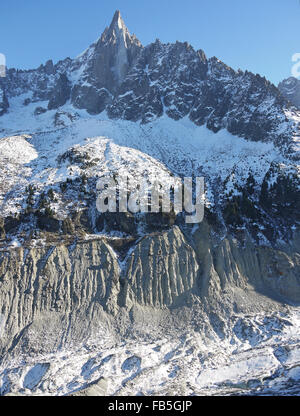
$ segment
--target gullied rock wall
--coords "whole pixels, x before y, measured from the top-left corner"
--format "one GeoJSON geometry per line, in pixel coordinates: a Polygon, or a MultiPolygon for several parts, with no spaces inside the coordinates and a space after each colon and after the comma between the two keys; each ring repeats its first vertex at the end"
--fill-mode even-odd
{"type": "Polygon", "coordinates": [[[138,243],[128,261],[124,276],[125,286],[123,299],[127,307],[133,306],[136,302],[142,305],[155,306],[153,307],[169,306],[175,303],[182,296],[188,296],[190,292],[197,289],[199,269],[199,265],[197,261],[197,255],[178,227],[175,227],[167,232],[148,236],[138,243]]]}
{"type": "MultiPolygon", "coordinates": [[[[0,311],[3,325],[0,341],[3,345],[9,345],[12,341],[13,337],[29,325],[46,317],[54,320],[63,317],[68,321],[72,313],[73,319],[80,314],[92,318],[95,310],[105,308],[108,312],[113,313],[119,291],[119,266],[113,251],[104,241],[93,241],[78,245],[72,250],[62,245],[57,247],[38,249],[33,248],[29,251],[22,249],[13,250],[8,253],[2,253],[0,259],[0,311]]],[[[67,327],[70,323],[66,322],[63,326],[67,327]]]]}
{"type": "Polygon", "coordinates": [[[25,249],[20,248],[0,253],[0,346],[2,351],[13,350],[22,338],[23,347],[28,342],[33,351],[29,335],[26,339],[26,333],[31,332],[38,348],[46,331],[53,333],[52,339],[56,347],[63,345],[75,336],[85,340],[89,335],[92,327],[109,326],[111,321],[120,316],[120,310],[129,312],[134,308],[151,308],[155,310],[173,309],[190,306],[194,300],[207,309],[220,305],[237,291],[242,291],[247,298],[247,292],[260,293],[286,301],[300,302],[300,261],[299,236],[287,247],[283,247],[282,250],[255,246],[249,241],[242,246],[233,238],[227,237],[217,243],[208,225],[204,222],[199,229],[193,233],[184,232],[176,226],[165,232],[150,234],[139,241],[129,251],[126,258],[122,263],[106,238],[78,243],[68,247],[63,244],[53,247],[25,249]]]}

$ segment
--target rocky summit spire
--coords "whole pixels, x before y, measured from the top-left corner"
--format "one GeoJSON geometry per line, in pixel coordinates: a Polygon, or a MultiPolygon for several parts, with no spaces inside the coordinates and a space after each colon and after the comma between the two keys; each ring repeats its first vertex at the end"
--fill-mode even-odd
{"type": "Polygon", "coordinates": [[[92,114],[97,114],[103,111],[113,95],[117,93],[119,87],[134,64],[140,52],[143,48],[140,42],[135,35],[130,34],[121,16],[120,11],[116,11],[111,22],[110,26],[105,29],[100,38],[85,51],[77,60],[74,65],[75,69],[83,68],[77,81],[77,84],[73,87],[72,102],[77,108],[85,108],[92,114]]]}
{"type": "Polygon", "coordinates": [[[110,26],[106,28],[101,37],[100,40],[103,43],[109,43],[118,44],[123,43],[126,48],[130,45],[135,44],[141,47],[141,44],[134,34],[131,35],[122,18],[119,10],[117,10],[114,15],[110,26]]]}
{"type": "Polygon", "coordinates": [[[111,23],[104,33],[104,37],[105,37],[107,41],[113,41],[118,40],[124,42],[124,43],[127,48],[127,43],[131,43],[134,37],[131,36],[121,16],[121,14],[119,10],[117,10],[114,15],[111,23]]]}
{"type": "Polygon", "coordinates": [[[133,35],[130,34],[122,18],[119,10],[117,10],[114,15],[110,26],[106,28],[100,39],[96,48],[102,56],[101,64],[103,67],[103,62],[109,62],[113,73],[115,85],[119,85],[124,78],[130,66],[138,52],[142,46],[138,39],[133,35]],[[103,57],[105,53],[106,58],[103,57]]]}
{"type": "Polygon", "coordinates": [[[117,10],[114,15],[109,29],[112,30],[116,28],[127,30],[126,26],[121,16],[121,14],[119,10],[117,10]]]}

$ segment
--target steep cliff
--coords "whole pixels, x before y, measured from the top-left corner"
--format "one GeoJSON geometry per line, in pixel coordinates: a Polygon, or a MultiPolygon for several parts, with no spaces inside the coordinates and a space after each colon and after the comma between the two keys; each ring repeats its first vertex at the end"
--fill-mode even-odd
{"type": "Polygon", "coordinates": [[[58,245],[51,247],[26,249],[22,248],[0,253],[0,307],[3,329],[1,339],[2,349],[6,351],[20,348],[30,350],[33,340],[40,350],[43,344],[43,332],[49,319],[57,322],[55,344],[64,344],[68,338],[74,340],[73,330],[77,336],[80,331],[86,332],[88,327],[97,327],[97,320],[101,321],[104,314],[114,317],[121,311],[128,314],[134,306],[162,309],[184,307],[200,307],[205,315],[215,309],[219,310],[221,317],[226,308],[232,308],[235,301],[235,289],[242,289],[245,294],[244,306],[250,312],[258,307],[255,303],[247,302],[247,292],[254,296],[256,291],[285,302],[300,302],[300,260],[299,239],[294,241],[294,246],[285,246],[280,250],[263,247],[256,247],[250,242],[243,247],[235,240],[229,236],[217,245],[213,243],[208,224],[203,224],[196,232],[186,237],[177,225],[167,231],[146,236],[139,241],[131,248],[127,257],[121,263],[117,253],[105,238],[77,243],[72,246],[58,245]],[[35,325],[39,341],[28,338],[24,344],[23,338],[35,325]],[[84,323],[80,324],[77,320],[79,316],[84,317],[84,323]]]}

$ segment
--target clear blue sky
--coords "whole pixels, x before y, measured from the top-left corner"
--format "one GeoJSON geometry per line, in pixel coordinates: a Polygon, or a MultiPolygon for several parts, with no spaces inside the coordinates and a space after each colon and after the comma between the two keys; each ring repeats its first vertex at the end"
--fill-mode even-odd
{"type": "Polygon", "coordinates": [[[122,16],[130,32],[134,32],[145,46],[157,38],[164,42],[187,41],[197,49],[202,48],[208,57],[216,56],[235,69],[247,69],[265,76],[276,84],[284,78],[290,76],[292,64],[291,58],[294,53],[300,53],[300,0],[136,0],[0,0],[0,52],[6,54],[7,66],[25,69],[37,67],[51,58],[55,62],[68,56],[75,57],[88,47],[92,42],[100,36],[104,29],[109,24],[116,9],[120,9],[122,16]]]}

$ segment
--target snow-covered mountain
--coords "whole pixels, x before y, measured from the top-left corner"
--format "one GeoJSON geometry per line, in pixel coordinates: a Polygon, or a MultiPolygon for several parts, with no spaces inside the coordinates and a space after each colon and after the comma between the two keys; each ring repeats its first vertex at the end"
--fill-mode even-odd
{"type": "Polygon", "coordinates": [[[298,120],[293,116],[294,112],[275,86],[264,78],[249,72],[235,71],[214,57],[208,60],[202,50],[196,51],[187,43],[163,44],[158,40],[144,48],[135,36],[130,34],[117,11],[110,26],[106,28],[102,36],[77,58],[60,61],[55,65],[50,61],[33,71],[7,70],[7,76],[2,82],[2,100],[4,109],[4,96],[10,101],[21,94],[28,94],[23,106],[40,101],[47,101],[46,109],[58,109],[68,102],[78,109],[85,109],[91,114],[101,114],[105,109],[110,118],[134,121],[149,122],[165,114],[176,121],[188,116],[198,127],[204,125],[215,133],[224,128],[234,135],[254,141],[270,141],[288,148],[299,131],[298,120]]]}
{"type": "MultiPolygon", "coordinates": [[[[82,175],[94,180],[104,170],[93,168],[101,159],[96,157],[92,146],[86,147],[85,140],[89,137],[100,137],[97,142],[102,148],[108,140],[144,152],[164,164],[165,169],[181,176],[204,175],[207,183],[207,205],[216,213],[220,211],[236,227],[247,223],[253,234],[257,235],[257,225],[268,240],[289,235],[286,228],[298,222],[298,206],[291,206],[290,197],[293,201],[299,186],[299,130],[300,114],[281,94],[278,89],[264,78],[249,72],[235,71],[216,58],[207,59],[203,51],[196,51],[188,43],[162,44],[159,40],[145,47],[129,32],[117,10],[111,23],[98,40],[77,58],[64,60],[55,65],[50,61],[33,71],[7,70],[7,77],[1,80],[2,96],[0,127],[2,136],[20,136],[2,140],[1,166],[5,167],[1,189],[2,213],[4,217],[22,214],[26,209],[27,196],[23,192],[30,185],[37,187],[29,209],[37,210],[44,195],[53,187],[58,203],[51,208],[60,218],[69,210],[63,207],[62,182],[81,179],[82,175]],[[78,165],[76,157],[71,161],[62,157],[68,150],[72,152],[75,145],[78,153],[82,147],[93,167],[86,170],[85,164],[78,165]],[[24,157],[31,148],[30,161],[25,157],[16,159],[12,144],[18,141],[24,148],[24,157]],[[289,216],[282,216],[278,223],[278,209],[268,199],[274,199],[289,211],[289,216]],[[284,182],[289,182],[293,197],[279,191],[284,182]],[[231,215],[236,205],[243,207],[235,218],[231,215]],[[264,183],[274,195],[262,195],[264,183]],[[252,182],[253,192],[248,192],[246,184],[252,182]],[[261,199],[266,199],[264,208],[261,199]],[[274,222],[278,225],[274,232],[274,222]]],[[[88,181],[87,188],[93,193],[94,181],[88,181]]],[[[78,194],[72,192],[78,209],[78,194]]],[[[115,165],[116,172],[121,165],[115,165]]]]}
{"type": "Polygon", "coordinates": [[[288,91],[295,91],[293,80],[277,88],[260,75],[234,70],[216,58],[207,58],[202,50],[197,51],[187,43],[163,44],[158,40],[145,47],[131,34],[118,11],[100,38],[78,57],[44,65],[29,71],[8,69],[6,78],[0,78],[0,347],[2,354],[0,372],[0,394],[68,394],[103,376],[111,379],[108,393],[179,394],[270,392],[283,388],[288,392],[297,393],[291,381],[299,379],[299,311],[297,305],[300,301],[299,277],[300,273],[299,235],[300,209],[300,112],[288,91]],[[128,175],[137,179],[158,177],[164,182],[175,176],[205,176],[205,217],[202,224],[191,226],[185,224],[183,214],[100,214],[96,209],[96,182],[103,175],[128,175]],[[159,386],[153,386],[152,378],[160,381],[159,386]],[[262,350],[265,362],[258,356],[262,350]]]}

